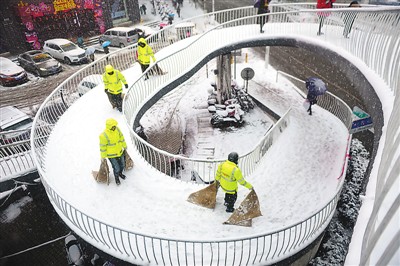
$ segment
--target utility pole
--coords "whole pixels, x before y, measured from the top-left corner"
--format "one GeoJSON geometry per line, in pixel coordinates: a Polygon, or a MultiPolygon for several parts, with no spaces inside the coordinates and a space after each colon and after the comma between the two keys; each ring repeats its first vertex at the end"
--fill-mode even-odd
{"type": "Polygon", "coordinates": [[[217,88],[217,98],[218,104],[222,104],[225,100],[229,99],[231,95],[231,82],[232,78],[231,69],[231,53],[230,53],[223,55],[219,55],[217,58],[217,80],[216,84],[217,88]]]}

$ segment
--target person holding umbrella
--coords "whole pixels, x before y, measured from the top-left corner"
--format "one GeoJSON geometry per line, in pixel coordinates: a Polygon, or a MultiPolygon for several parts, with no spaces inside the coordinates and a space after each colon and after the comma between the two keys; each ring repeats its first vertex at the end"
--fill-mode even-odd
{"type": "Polygon", "coordinates": [[[95,48],[93,47],[88,47],[87,49],[86,47],[85,53],[89,58],[92,61],[96,60],[95,59],[95,55],[94,57],[95,52],[95,48]]]}
{"type": "Polygon", "coordinates": [[[106,41],[102,43],[103,50],[105,54],[108,54],[109,52],[109,46],[111,43],[110,41],[106,41]]]}
{"type": "Polygon", "coordinates": [[[309,115],[312,115],[312,105],[316,104],[317,102],[317,97],[324,94],[327,90],[326,84],[320,79],[315,77],[311,77],[306,80],[306,87],[308,92],[306,102],[308,102],[309,106],[307,110],[309,113],[309,115]]]}

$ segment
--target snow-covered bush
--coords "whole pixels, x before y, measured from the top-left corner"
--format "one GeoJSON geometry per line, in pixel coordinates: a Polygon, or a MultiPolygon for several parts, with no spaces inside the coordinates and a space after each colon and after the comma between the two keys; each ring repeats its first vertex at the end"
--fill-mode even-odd
{"type": "Polygon", "coordinates": [[[369,161],[369,153],[358,139],[353,139],[351,143],[350,152],[350,157],[347,170],[346,177],[337,208],[336,212],[324,235],[319,249],[314,259],[309,262],[309,265],[315,266],[328,265],[343,265],[346,257],[353,230],[361,204],[360,196],[363,187],[364,177],[369,161]]]}

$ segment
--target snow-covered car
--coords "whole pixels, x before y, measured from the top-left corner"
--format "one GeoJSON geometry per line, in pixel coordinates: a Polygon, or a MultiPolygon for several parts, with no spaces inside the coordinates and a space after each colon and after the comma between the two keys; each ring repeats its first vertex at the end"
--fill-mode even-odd
{"type": "Polygon", "coordinates": [[[62,71],[62,67],[60,63],[56,60],[49,54],[39,50],[33,50],[20,54],[17,59],[20,66],[24,68],[25,70],[33,73],[38,76],[46,76],[58,73],[62,71]]]}
{"type": "Polygon", "coordinates": [[[26,140],[30,138],[30,131],[33,122],[32,118],[17,108],[13,106],[0,107],[0,144],[9,144],[17,141],[26,140]]]}
{"type": "Polygon", "coordinates": [[[26,71],[15,63],[9,59],[4,57],[0,57],[0,84],[4,86],[12,86],[24,83],[28,81],[28,79],[26,71]]]}
{"type": "Polygon", "coordinates": [[[72,42],[66,39],[59,38],[57,39],[51,39],[44,42],[43,51],[50,54],[51,56],[68,64],[77,63],[88,63],[89,61],[85,53],[85,50],[79,47],[72,42]]]}
{"type": "Polygon", "coordinates": [[[81,81],[78,85],[77,91],[78,91],[79,96],[83,96],[86,93],[99,85],[102,81],[102,76],[100,75],[89,75],[81,80],[81,81]]]}

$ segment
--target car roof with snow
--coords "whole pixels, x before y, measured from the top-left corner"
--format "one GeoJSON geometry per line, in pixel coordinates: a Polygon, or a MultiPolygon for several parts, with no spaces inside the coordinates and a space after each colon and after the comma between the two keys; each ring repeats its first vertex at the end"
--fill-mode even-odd
{"type": "Polygon", "coordinates": [[[106,31],[129,31],[134,29],[135,28],[125,27],[113,27],[115,28],[111,28],[106,31]]]}
{"type": "Polygon", "coordinates": [[[0,73],[6,74],[7,75],[11,75],[19,73],[25,71],[22,67],[19,66],[11,60],[7,58],[3,57],[0,57],[0,64],[1,68],[0,69],[0,73]]]}
{"type": "Polygon", "coordinates": [[[57,38],[55,39],[50,39],[45,41],[45,43],[52,43],[57,45],[61,45],[71,43],[73,43],[67,39],[57,38]]]}
{"type": "Polygon", "coordinates": [[[2,130],[8,128],[8,127],[28,118],[30,118],[28,115],[16,108],[12,106],[8,106],[4,107],[0,107],[0,127],[2,130]]]}

